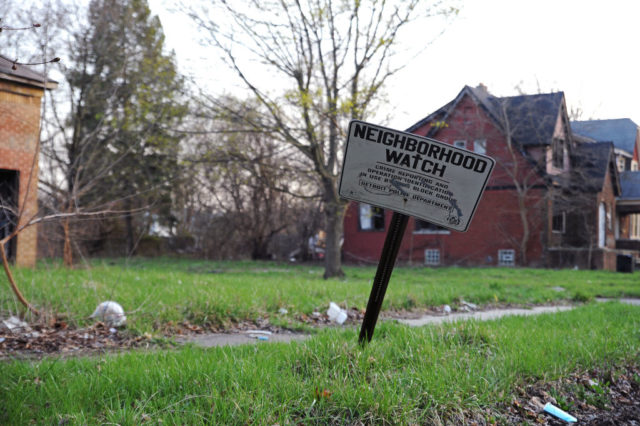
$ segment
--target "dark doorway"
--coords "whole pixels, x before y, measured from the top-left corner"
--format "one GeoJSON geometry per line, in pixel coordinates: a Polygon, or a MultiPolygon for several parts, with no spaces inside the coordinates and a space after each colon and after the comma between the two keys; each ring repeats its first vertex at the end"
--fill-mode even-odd
{"type": "MultiPolygon", "coordinates": [[[[0,169],[0,241],[10,234],[15,230],[18,205],[19,185],[19,171],[0,169]]],[[[10,261],[15,261],[17,245],[17,238],[12,238],[5,247],[7,256],[10,261]]]]}

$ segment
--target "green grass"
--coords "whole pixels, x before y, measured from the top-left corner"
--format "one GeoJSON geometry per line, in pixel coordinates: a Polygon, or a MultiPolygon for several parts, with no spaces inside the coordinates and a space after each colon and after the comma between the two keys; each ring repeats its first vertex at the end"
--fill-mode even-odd
{"type": "MultiPolygon", "coordinates": [[[[345,267],[346,279],[322,280],[322,266],[295,265],[264,262],[214,262],[166,259],[97,260],[73,270],[62,268],[58,262],[42,262],[37,269],[17,269],[15,273],[18,283],[28,300],[46,311],[65,314],[74,325],[83,325],[98,303],[105,300],[117,300],[128,313],[128,328],[134,332],[157,332],[186,319],[192,323],[224,328],[235,322],[268,317],[271,322],[296,327],[294,316],[326,310],[331,300],[345,307],[365,308],[375,273],[375,267],[345,267]],[[279,308],[286,308],[290,314],[278,315],[279,308]]],[[[639,274],[626,274],[598,271],[590,271],[495,268],[450,268],[398,267],[394,271],[382,309],[423,309],[444,304],[456,305],[461,299],[480,305],[497,304],[540,304],[558,301],[587,301],[596,296],[612,297],[631,296],[640,297],[639,274]],[[554,286],[562,286],[566,291],[553,291],[554,286]]],[[[20,308],[4,279],[0,279],[0,316],[18,312],[20,308]]]]}
{"type": "Polygon", "coordinates": [[[207,349],[189,347],[174,351],[131,353],[85,358],[3,362],[0,367],[0,424],[91,424],[102,423],[139,424],[146,421],[169,424],[319,423],[430,424],[439,420],[460,418],[460,413],[474,411],[483,415],[500,417],[499,403],[509,403],[516,388],[538,380],[555,380],[575,371],[593,368],[609,368],[637,361],[640,350],[640,308],[616,303],[599,304],[593,303],[568,312],[532,317],[511,317],[483,323],[470,322],[415,328],[384,322],[378,327],[372,343],[363,349],[357,345],[356,330],[324,330],[308,341],[288,344],[269,344],[207,349]]]}

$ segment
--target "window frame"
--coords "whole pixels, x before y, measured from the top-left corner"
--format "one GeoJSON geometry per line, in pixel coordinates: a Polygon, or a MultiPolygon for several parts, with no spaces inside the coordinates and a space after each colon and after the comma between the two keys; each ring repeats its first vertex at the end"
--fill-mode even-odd
{"type": "Polygon", "coordinates": [[[566,213],[565,211],[561,211],[552,215],[552,221],[551,228],[553,233],[561,234],[565,234],[566,232],[566,213]],[[556,220],[557,216],[561,218],[561,229],[556,229],[556,220]]]}
{"type": "Polygon", "coordinates": [[[565,164],[565,140],[560,138],[553,138],[552,143],[552,166],[557,169],[564,170],[565,164]]]}
{"type": "Polygon", "coordinates": [[[482,155],[486,155],[487,149],[487,140],[485,139],[477,139],[473,141],[473,151],[477,153],[482,155]],[[482,152],[477,149],[478,146],[482,146],[482,152]]]}
{"type": "Polygon", "coordinates": [[[365,203],[358,203],[358,230],[365,232],[384,232],[386,228],[386,213],[384,209],[380,207],[375,206],[365,203]],[[370,228],[363,227],[362,219],[363,213],[362,207],[368,207],[370,216],[371,226],[370,228]],[[382,227],[375,227],[376,217],[382,220],[382,227]]]}
{"type": "Polygon", "coordinates": [[[437,266],[441,265],[441,254],[440,249],[427,248],[424,252],[424,264],[428,266],[437,266]]]}
{"type": "Polygon", "coordinates": [[[466,149],[467,149],[467,141],[465,140],[454,140],[453,142],[453,146],[457,148],[466,149]]]}

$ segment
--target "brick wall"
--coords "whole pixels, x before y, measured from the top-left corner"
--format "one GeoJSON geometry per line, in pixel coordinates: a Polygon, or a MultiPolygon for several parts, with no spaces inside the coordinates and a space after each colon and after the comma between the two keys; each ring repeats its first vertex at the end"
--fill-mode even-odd
{"type": "MultiPolygon", "coordinates": [[[[8,81],[0,81],[0,169],[13,170],[19,172],[19,206],[21,213],[18,226],[22,225],[37,214],[38,153],[37,153],[39,134],[41,99],[43,90],[8,81]]],[[[37,250],[37,226],[32,226],[19,233],[17,244],[16,264],[23,266],[35,266],[37,250]]]]}

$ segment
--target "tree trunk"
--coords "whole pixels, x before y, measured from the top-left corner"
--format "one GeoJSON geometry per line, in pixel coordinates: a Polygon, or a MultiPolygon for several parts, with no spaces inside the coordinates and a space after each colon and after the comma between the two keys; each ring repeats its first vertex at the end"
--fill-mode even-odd
{"type": "Polygon", "coordinates": [[[63,251],[63,265],[69,268],[73,266],[73,255],[71,239],[69,225],[69,220],[67,219],[63,221],[63,236],[64,240],[63,251]]]}
{"type": "Polygon", "coordinates": [[[125,203],[125,208],[127,212],[125,216],[125,224],[126,238],[127,252],[128,256],[133,256],[135,253],[135,241],[134,234],[133,217],[131,211],[133,207],[131,201],[127,200],[125,203]]]}
{"type": "Polygon", "coordinates": [[[341,253],[343,234],[343,223],[345,211],[345,204],[338,200],[334,201],[325,201],[325,208],[326,245],[325,250],[325,267],[324,278],[339,277],[343,277],[344,273],[342,270],[342,258],[341,253]]]}
{"type": "Polygon", "coordinates": [[[522,266],[527,266],[528,260],[527,249],[528,241],[530,236],[530,232],[528,220],[528,212],[526,206],[526,200],[524,194],[518,194],[519,213],[523,229],[522,237],[520,241],[521,263],[522,266]]]}

